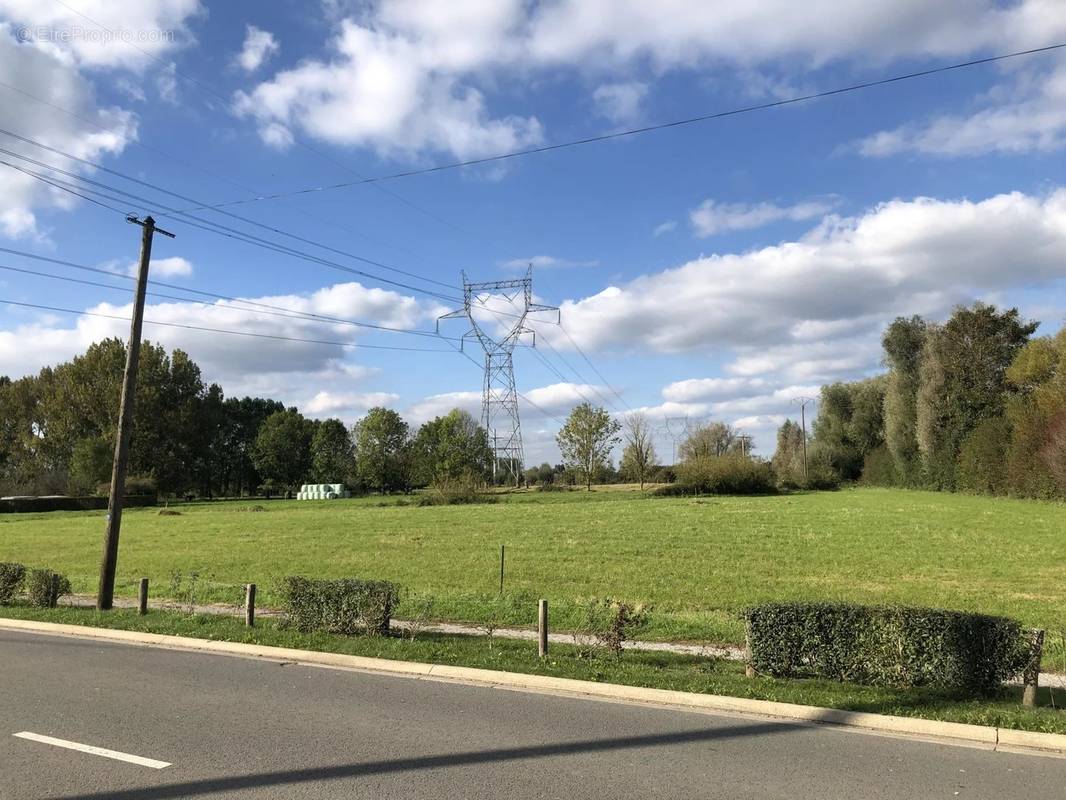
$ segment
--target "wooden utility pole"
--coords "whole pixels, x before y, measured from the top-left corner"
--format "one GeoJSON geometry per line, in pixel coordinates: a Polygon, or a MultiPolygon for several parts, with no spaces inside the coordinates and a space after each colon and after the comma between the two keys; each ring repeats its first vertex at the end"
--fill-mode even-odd
{"type": "Polygon", "coordinates": [[[805,408],[808,403],[814,402],[813,398],[805,397],[800,397],[793,398],[792,402],[799,404],[801,411],[802,451],[803,457],[804,482],[809,481],[807,450],[807,438],[805,420],[805,408]]]}
{"type": "Polygon", "coordinates": [[[142,239],[133,313],[121,397],[110,491],[107,520],[97,599],[97,610],[108,610],[112,608],[122,513],[130,443],[132,430],[144,308],[153,237],[155,231],[174,239],[174,234],[155,227],[155,220],[149,215],[142,221],[130,214],[126,222],[142,226],[142,239]]]}

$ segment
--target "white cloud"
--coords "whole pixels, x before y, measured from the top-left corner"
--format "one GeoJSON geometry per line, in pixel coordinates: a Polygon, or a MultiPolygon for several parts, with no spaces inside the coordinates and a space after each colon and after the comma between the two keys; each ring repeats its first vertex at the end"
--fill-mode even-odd
{"type": "Polygon", "coordinates": [[[246,34],[241,51],[236,57],[236,63],[247,72],[253,72],[257,70],[268,60],[279,51],[279,44],[271,32],[260,29],[254,25],[248,24],[246,28],[246,34]]]}
{"type": "MultiPolygon", "coordinates": [[[[74,112],[78,117],[56,113],[54,109],[26,98],[18,98],[1,89],[6,94],[0,105],[0,126],[88,160],[99,160],[102,156],[120,153],[137,135],[137,118],[131,113],[116,107],[98,108],[93,86],[71,63],[54,52],[31,45],[17,43],[11,25],[0,21],[0,74],[8,82],[31,94],[74,112]]],[[[70,208],[77,202],[68,194],[49,187],[9,168],[0,166],[4,180],[4,190],[0,197],[0,236],[13,237],[42,237],[35,210],[43,208],[70,208]]],[[[4,145],[7,149],[34,157],[40,157],[40,150],[8,139],[4,145]]],[[[84,171],[80,165],[73,163],[64,166],[74,171],[84,171]]],[[[3,160],[20,163],[6,155],[3,160]]]]}
{"type": "Polygon", "coordinates": [[[416,424],[420,424],[437,417],[445,415],[456,408],[466,411],[476,419],[480,419],[481,413],[482,393],[477,391],[460,391],[431,395],[413,404],[404,412],[405,416],[416,424]]]}
{"type": "Polygon", "coordinates": [[[882,157],[908,152],[947,157],[969,156],[992,152],[1006,153],[1043,152],[1059,149],[1066,145],[1066,58],[1060,57],[1053,68],[1037,72],[1025,71],[1015,75],[1013,80],[990,92],[978,110],[968,114],[944,114],[923,123],[909,123],[893,130],[879,132],[863,139],[858,145],[859,152],[865,156],[882,157]]]}
{"type": "Polygon", "coordinates": [[[404,11],[407,6],[388,4],[381,10],[382,20],[392,20],[393,27],[364,27],[352,20],[343,21],[331,46],[333,53],[329,61],[309,60],[292,69],[280,72],[248,93],[238,92],[235,97],[236,112],[257,120],[264,140],[273,145],[284,144],[296,129],[332,143],[370,147],[384,154],[407,154],[427,150],[445,151],[463,159],[523,147],[541,141],[541,125],[535,117],[490,117],[482,91],[461,81],[462,71],[487,58],[479,32],[503,16],[492,8],[504,9],[509,3],[493,2],[478,10],[486,14],[463,13],[463,9],[476,4],[447,4],[447,14],[434,10],[434,4],[419,4],[418,13],[404,11]]]}
{"type": "MultiPolygon", "coordinates": [[[[245,391],[244,387],[277,388],[288,401],[306,400],[302,376],[327,374],[341,387],[365,377],[366,370],[350,360],[359,357],[359,349],[324,344],[266,339],[154,325],[146,321],[188,325],[248,333],[356,344],[367,335],[366,329],[339,323],[326,323],[311,319],[260,314],[227,300],[206,305],[177,302],[149,303],[145,311],[145,338],[170,348],[181,347],[201,366],[207,380],[220,382],[229,391],[245,391]]],[[[16,328],[0,332],[0,374],[19,376],[35,372],[43,366],[69,359],[102,338],[127,336],[131,306],[99,303],[86,311],[119,317],[115,319],[79,316],[71,327],[64,321],[38,315],[16,328]],[[25,341],[34,341],[35,348],[26,348],[25,341]]],[[[309,294],[246,298],[271,306],[309,314],[365,320],[403,328],[424,324],[436,311],[400,294],[344,282],[309,294]]],[[[408,337],[393,336],[380,344],[413,345],[408,337]]]]}
{"type": "Polygon", "coordinates": [[[380,406],[393,407],[400,398],[398,394],[387,392],[342,392],[320,391],[299,406],[302,412],[311,417],[316,418],[338,417],[350,424],[371,408],[380,406]]]}
{"type": "MultiPolygon", "coordinates": [[[[583,348],[642,349],[662,353],[699,353],[724,359],[727,373],[737,377],[768,376],[811,383],[838,375],[853,375],[878,366],[880,329],[896,315],[942,315],[954,305],[995,290],[1046,285],[1066,278],[1066,188],[1041,197],[1009,192],[979,201],[922,199],[889,201],[851,218],[829,217],[798,240],[743,253],[706,256],[671,269],[646,275],[562,306],[563,323],[583,348]]],[[[566,349],[566,340],[553,343],[566,349]]]]}
{"type": "Polygon", "coordinates": [[[548,255],[534,255],[534,256],[514,258],[503,262],[499,262],[499,266],[508,270],[524,270],[531,265],[536,269],[544,269],[574,267],[594,267],[599,265],[599,260],[576,260],[556,257],[548,255]]]}
{"type": "Polygon", "coordinates": [[[648,84],[641,82],[601,84],[593,93],[593,99],[600,114],[612,121],[617,123],[630,122],[638,117],[641,104],[648,91],[648,84]]]}
{"type": "Polygon", "coordinates": [[[495,115],[486,98],[509,82],[527,83],[567,68],[599,81],[591,99],[613,121],[636,115],[646,88],[645,80],[603,81],[604,76],[630,75],[659,77],[669,70],[723,68],[739,78],[742,91],[779,96],[789,85],[761,69],[786,63],[808,69],[846,60],[878,66],[897,59],[944,58],[1015,46],[1031,47],[1066,35],[1066,25],[1056,0],[1024,0],[1005,7],[996,0],[960,0],[954,3],[931,3],[920,0],[871,0],[857,5],[828,2],[802,4],[789,0],[767,0],[757,3],[621,0],[556,0],[532,4],[514,0],[385,0],[369,6],[336,0],[325,4],[334,26],[327,53],[280,72],[248,92],[235,95],[237,112],[256,119],[263,139],[274,146],[285,145],[297,130],[332,143],[368,147],[385,154],[439,152],[468,157],[520,148],[543,140],[541,125],[535,117],[495,115]]]}
{"type": "Polygon", "coordinates": [[[789,206],[781,206],[764,202],[756,204],[732,203],[720,203],[708,198],[690,213],[690,221],[696,236],[703,238],[725,232],[757,228],[780,220],[803,221],[823,216],[830,211],[835,203],[829,200],[809,200],[789,206]]]}
{"type": "Polygon", "coordinates": [[[29,42],[28,46],[47,52],[65,63],[90,68],[118,68],[140,70],[152,64],[153,60],[193,40],[186,22],[204,12],[198,0],[143,0],[136,3],[117,4],[108,0],[89,0],[68,4],[55,2],[43,3],[36,0],[0,0],[0,18],[5,18],[23,31],[21,38],[29,42]]]}
{"type": "Polygon", "coordinates": [[[653,231],[653,236],[658,237],[664,234],[675,231],[677,227],[677,222],[674,220],[668,220],[655,227],[653,231]]]}
{"type": "Polygon", "coordinates": [[[692,402],[710,402],[746,396],[766,388],[768,384],[766,380],[732,377],[718,377],[714,378],[688,379],[671,383],[662,389],[662,395],[665,400],[683,403],[692,402]]]}
{"type": "MultiPolygon", "coordinates": [[[[183,257],[168,257],[160,259],[152,259],[150,264],[149,273],[150,277],[156,278],[189,277],[193,272],[193,264],[183,257]]],[[[127,273],[132,276],[136,276],[138,271],[138,262],[130,262],[127,267],[127,273]]]]}
{"type": "Polygon", "coordinates": [[[172,105],[176,105],[179,101],[179,94],[177,78],[176,65],[174,62],[170,62],[157,73],[156,80],[156,86],[158,94],[161,100],[172,105]]]}

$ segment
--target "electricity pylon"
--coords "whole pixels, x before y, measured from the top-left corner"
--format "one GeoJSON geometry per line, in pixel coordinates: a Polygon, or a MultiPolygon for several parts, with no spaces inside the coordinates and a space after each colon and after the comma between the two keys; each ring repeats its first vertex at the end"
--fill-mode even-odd
{"type": "Polygon", "coordinates": [[[525,325],[528,314],[546,311],[560,312],[558,308],[533,302],[531,265],[523,278],[503,281],[470,282],[463,271],[464,307],[438,317],[437,323],[438,333],[441,320],[465,317],[470,321],[471,329],[463,334],[460,345],[461,350],[468,338],[476,338],[485,352],[481,422],[488,434],[494,457],[492,466],[494,483],[499,483],[502,477],[518,485],[522,477],[523,453],[522,436],[513,364],[513,352],[523,334],[530,334],[535,348],[535,331],[525,325]],[[506,301],[507,310],[491,307],[494,298],[506,301]]]}

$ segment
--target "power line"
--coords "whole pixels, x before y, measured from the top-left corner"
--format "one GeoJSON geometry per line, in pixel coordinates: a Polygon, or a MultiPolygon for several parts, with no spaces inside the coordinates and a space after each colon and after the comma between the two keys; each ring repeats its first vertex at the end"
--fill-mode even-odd
{"type": "MultiPolygon", "coordinates": [[[[274,340],[334,346],[344,348],[386,350],[392,351],[441,353],[446,351],[437,349],[341,342],[234,330],[171,322],[155,321],[145,319],[145,324],[196,331],[274,340]]],[[[84,316],[130,322],[129,318],[120,316],[23,302],[0,298],[0,304],[84,316]]]]}
{"type": "MultiPolygon", "coordinates": [[[[1,147],[0,152],[64,175],[92,186],[99,186],[141,203],[148,203],[157,216],[178,220],[191,227],[275,252],[333,268],[345,272],[366,277],[379,282],[450,301],[456,298],[438,292],[387,278],[332,261],[222,224],[186,213],[152,200],[77,174],[1,147]]],[[[8,164],[12,168],[55,186],[64,182],[57,179],[50,179],[34,171],[8,164]]],[[[121,199],[99,191],[79,187],[85,192],[117,202],[127,202],[121,199]]],[[[388,269],[394,269],[375,261],[357,256],[351,256],[358,260],[388,269]]],[[[78,185],[66,183],[68,187],[78,185]]]]}
{"type": "Polygon", "coordinates": [[[452,170],[613,140],[792,105],[967,68],[1066,48],[1066,42],[996,55],[849,85],[828,90],[650,125],[487,156],[365,178],[357,181],[349,181],[233,200],[212,205],[189,208],[184,211],[195,211],[207,208],[215,209],[256,202],[270,201],[290,197],[452,170]]]}
{"type": "MultiPolygon", "coordinates": [[[[168,283],[151,279],[149,285],[161,287],[233,303],[239,303],[254,307],[250,308],[232,307],[233,309],[331,324],[342,324],[391,333],[397,333],[436,338],[442,338],[434,331],[400,328],[344,318],[297,310],[194,288],[168,283]]],[[[1,252],[131,281],[136,279],[129,275],[9,248],[0,247],[1,252]]],[[[191,298],[174,296],[155,292],[148,292],[154,296],[184,302],[200,303],[212,308],[227,308],[213,303],[202,303],[191,298]]],[[[41,273],[14,267],[0,267],[4,269],[75,282],[83,282],[76,279],[47,273],[41,273]]],[[[99,283],[85,282],[105,288],[123,288],[99,283]]]]}
{"type": "MultiPolygon", "coordinates": [[[[367,264],[451,289],[451,285],[347,251],[338,249],[258,221],[225,211],[217,212],[245,223],[367,264]]],[[[200,202],[195,199],[160,186],[128,175],[95,162],[74,155],[39,141],[0,127],[0,133],[17,140],[136,184],[187,202],[200,202]]],[[[77,174],[0,147],[0,151],[8,155],[66,175],[71,178],[95,185],[103,186],[113,191],[122,191],[77,174]]],[[[205,222],[229,230],[233,230],[199,217],[192,217],[186,211],[160,206],[173,214],[205,222]]],[[[397,282],[362,272],[367,276],[383,282],[396,284],[397,282]]],[[[149,199],[128,195],[143,202],[154,202],[149,199]]]]}

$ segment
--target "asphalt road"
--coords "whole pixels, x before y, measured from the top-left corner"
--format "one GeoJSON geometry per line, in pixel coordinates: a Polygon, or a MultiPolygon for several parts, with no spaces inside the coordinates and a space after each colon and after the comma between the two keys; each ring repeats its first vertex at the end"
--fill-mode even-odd
{"type": "Polygon", "coordinates": [[[808,726],[296,665],[22,633],[0,632],[0,799],[130,800],[144,798],[587,798],[775,798],[833,800],[840,798],[981,798],[1037,800],[1066,797],[1066,760],[977,750],[808,726]],[[14,736],[26,732],[170,763],[159,770],[14,736]]]}

